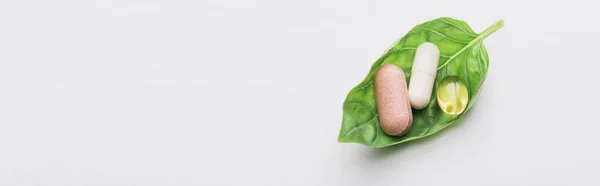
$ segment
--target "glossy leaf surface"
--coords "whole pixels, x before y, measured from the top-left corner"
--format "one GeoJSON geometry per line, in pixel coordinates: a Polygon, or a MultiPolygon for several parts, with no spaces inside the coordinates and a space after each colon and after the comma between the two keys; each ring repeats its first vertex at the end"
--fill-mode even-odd
{"type": "Polygon", "coordinates": [[[450,125],[470,110],[485,79],[489,65],[488,55],[482,40],[504,25],[500,20],[479,34],[475,33],[465,22],[451,18],[443,17],[417,25],[395,44],[373,64],[365,79],[349,92],[344,102],[342,124],[338,139],[339,142],[353,142],[373,147],[384,147],[426,137],[436,133],[450,125]],[[375,72],[384,64],[392,64],[397,66],[405,72],[406,80],[410,82],[411,70],[416,48],[424,42],[432,42],[440,49],[440,56],[435,84],[429,105],[421,110],[413,110],[413,123],[408,133],[400,137],[390,136],[384,133],[379,126],[378,112],[376,106],[373,82],[375,72]],[[439,107],[436,100],[436,88],[439,82],[446,76],[456,76],[467,85],[469,96],[468,106],[463,113],[456,115],[445,114],[439,107]]]}

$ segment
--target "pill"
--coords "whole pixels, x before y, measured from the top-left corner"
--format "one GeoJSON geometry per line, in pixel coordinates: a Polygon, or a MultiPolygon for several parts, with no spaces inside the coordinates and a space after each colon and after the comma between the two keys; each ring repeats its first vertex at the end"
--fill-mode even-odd
{"type": "Polygon", "coordinates": [[[425,42],[417,47],[411,71],[411,76],[408,89],[409,93],[410,101],[412,108],[417,109],[423,109],[429,104],[437,72],[438,62],[440,54],[439,50],[435,44],[429,42],[425,42]]]}
{"type": "Polygon", "coordinates": [[[467,85],[463,82],[462,82],[458,76],[448,76],[443,78],[438,85],[437,90],[437,96],[438,105],[440,106],[441,110],[448,114],[453,115],[461,114],[465,110],[468,105],[468,99],[469,95],[467,85]]]}
{"type": "Polygon", "coordinates": [[[408,93],[406,80],[404,72],[399,68],[391,64],[385,64],[375,73],[374,86],[377,109],[378,109],[380,126],[385,133],[389,135],[398,136],[405,134],[412,124],[412,111],[410,107],[410,101],[408,93]]]}

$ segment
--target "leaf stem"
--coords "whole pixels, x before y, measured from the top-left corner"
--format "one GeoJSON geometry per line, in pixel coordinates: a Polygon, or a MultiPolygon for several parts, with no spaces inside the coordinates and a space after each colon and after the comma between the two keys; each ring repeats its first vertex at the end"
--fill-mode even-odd
{"type": "Polygon", "coordinates": [[[458,52],[453,55],[441,65],[438,67],[438,71],[442,69],[444,67],[455,58],[463,52],[475,44],[476,44],[480,42],[485,38],[497,30],[503,27],[504,25],[504,21],[502,20],[498,20],[498,21],[486,29],[482,32],[474,39],[465,46],[466,47],[461,48],[458,52]]]}

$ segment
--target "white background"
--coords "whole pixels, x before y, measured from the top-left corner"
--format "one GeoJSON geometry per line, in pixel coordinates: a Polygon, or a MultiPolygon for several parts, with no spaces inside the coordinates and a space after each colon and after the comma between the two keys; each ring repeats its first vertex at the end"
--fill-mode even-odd
{"type": "Polygon", "coordinates": [[[598,109],[600,92],[598,79],[600,31],[598,5],[592,1],[574,0],[558,2],[453,0],[445,1],[304,0],[300,1],[260,0],[1,0],[0,5],[0,186],[54,186],[271,185],[275,186],[336,185],[348,186],[371,185],[456,185],[465,186],[496,185],[598,185],[600,161],[598,109]],[[490,69],[478,102],[464,121],[430,138],[384,149],[374,149],[355,144],[339,144],[337,140],[342,114],[342,104],[348,91],[363,79],[372,63],[394,42],[416,25],[441,16],[448,16],[467,21],[478,33],[499,19],[505,19],[506,26],[485,40],[490,58],[490,69]]]}

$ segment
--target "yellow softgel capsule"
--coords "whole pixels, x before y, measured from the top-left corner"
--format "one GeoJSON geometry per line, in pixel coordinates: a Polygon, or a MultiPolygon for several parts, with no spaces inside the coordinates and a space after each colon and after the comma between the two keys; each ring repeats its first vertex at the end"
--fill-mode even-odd
{"type": "Polygon", "coordinates": [[[453,115],[460,114],[466,109],[469,100],[469,95],[467,87],[457,76],[448,76],[443,79],[439,84],[437,88],[437,101],[440,107],[445,113],[453,115]]]}

